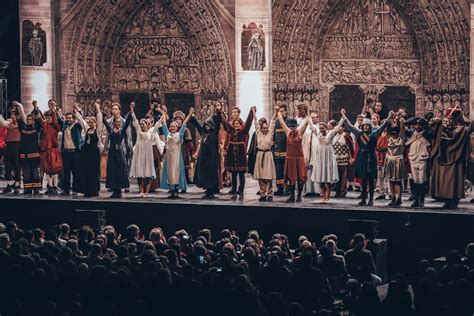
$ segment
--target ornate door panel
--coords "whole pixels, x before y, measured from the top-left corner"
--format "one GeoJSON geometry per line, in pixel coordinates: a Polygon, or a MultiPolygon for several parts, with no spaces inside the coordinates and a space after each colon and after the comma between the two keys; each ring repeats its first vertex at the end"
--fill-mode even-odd
{"type": "Polygon", "coordinates": [[[340,111],[343,107],[346,110],[348,118],[353,123],[356,119],[357,115],[361,113],[365,98],[364,93],[360,90],[359,86],[353,85],[337,85],[334,90],[330,92],[330,119],[340,119],[340,111]]]}
{"type": "Polygon", "coordinates": [[[409,115],[414,116],[416,111],[415,107],[416,101],[415,95],[408,87],[398,86],[392,86],[388,87],[380,94],[379,99],[389,111],[391,110],[396,111],[402,106],[406,108],[409,115]]]}

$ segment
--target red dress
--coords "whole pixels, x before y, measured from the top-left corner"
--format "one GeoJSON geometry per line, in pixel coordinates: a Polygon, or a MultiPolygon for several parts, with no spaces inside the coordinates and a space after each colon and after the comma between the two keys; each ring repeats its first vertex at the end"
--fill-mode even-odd
{"type": "Polygon", "coordinates": [[[39,143],[40,147],[40,155],[41,167],[44,173],[52,175],[57,174],[62,170],[62,159],[58,143],[58,134],[61,129],[58,121],[56,112],[53,112],[52,115],[53,124],[48,124],[44,119],[42,122],[42,129],[39,143]]]}
{"type": "Polygon", "coordinates": [[[227,153],[225,163],[225,170],[232,172],[248,172],[247,157],[247,150],[248,134],[252,124],[253,117],[253,113],[251,110],[243,127],[243,128],[239,130],[235,130],[232,125],[232,122],[223,122],[223,126],[228,133],[225,148],[227,148],[227,153]]]}
{"type": "Polygon", "coordinates": [[[285,179],[290,182],[290,185],[293,185],[299,181],[305,182],[307,179],[307,172],[302,147],[302,138],[297,131],[293,131],[288,134],[287,139],[287,156],[285,162],[285,170],[284,168],[285,179]]]}

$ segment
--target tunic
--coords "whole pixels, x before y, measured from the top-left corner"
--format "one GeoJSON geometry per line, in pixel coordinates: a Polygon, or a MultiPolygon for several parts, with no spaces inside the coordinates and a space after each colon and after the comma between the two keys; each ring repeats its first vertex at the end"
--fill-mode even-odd
{"type": "Polygon", "coordinates": [[[429,149],[431,144],[425,137],[425,131],[422,132],[414,131],[413,135],[410,138],[406,143],[407,147],[409,145],[408,158],[410,162],[411,170],[411,174],[414,182],[418,184],[425,183],[427,179],[428,169],[428,160],[430,156],[429,149]]]}
{"type": "Polygon", "coordinates": [[[41,167],[44,173],[52,175],[57,174],[62,170],[62,157],[59,148],[58,135],[61,128],[57,117],[57,113],[54,111],[52,114],[52,124],[47,124],[45,120],[41,120],[42,130],[40,137],[40,153],[41,167]]]}
{"type": "Polygon", "coordinates": [[[395,137],[389,134],[388,138],[388,142],[387,153],[385,157],[383,172],[383,177],[387,178],[390,181],[401,181],[407,179],[407,170],[406,165],[404,160],[405,142],[405,128],[403,122],[400,125],[400,133],[395,137]]]}
{"type": "Polygon", "coordinates": [[[219,128],[221,124],[221,115],[219,114],[207,119],[205,123],[202,126],[193,115],[191,122],[197,129],[201,136],[201,140],[195,170],[194,181],[198,187],[207,189],[218,188],[220,181],[220,171],[219,138],[219,128]],[[204,125],[207,125],[212,128],[207,132],[204,125]]]}
{"type": "Polygon", "coordinates": [[[183,158],[181,150],[181,146],[186,129],[186,125],[183,124],[178,132],[172,133],[168,130],[167,125],[163,125],[163,132],[165,137],[166,151],[164,158],[163,169],[160,186],[161,189],[173,190],[177,189],[182,190],[186,190],[187,186],[185,174],[185,170],[183,158]]]}
{"type": "Polygon", "coordinates": [[[349,131],[355,135],[356,141],[358,146],[357,151],[355,162],[355,177],[361,179],[375,179],[377,175],[377,168],[375,151],[377,139],[389,123],[387,119],[379,128],[373,129],[369,132],[365,132],[353,126],[349,121],[345,120],[344,124],[349,131]]]}
{"type": "Polygon", "coordinates": [[[337,127],[325,135],[323,135],[318,131],[314,128],[312,133],[316,133],[316,137],[317,139],[316,144],[313,148],[312,160],[312,165],[317,167],[312,171],[312,181],[318,183],[335,183],[339,181],[338,171],[335,153],[332,143],[334,138],[340,130],[340,127],[337,127]]]}
{"type": "Polygon", "coordinates": [[[135,145],[133,149],[133,154],[130,171],[130,177],[135,178],[156,178],[153,151],[153,147],[154,137],[156,134],[158,129],[161,125],[161,122],[158,122],[151,128],[148,131],[144,132],[141,129],[134,113],[132,113],[132,122],[137,134],[137,139],[135,145]]]}
{"type": "Polygon", "coordinates": [[[286,146],[287,150],[287,156],[285,162],[285,166],[284,171],[285,179],[289,181],[291,186],[298,182],[303,182],[307,180],[307,174],[302,147],[302,138],[297,131],[291,131],[287,136],[287,142],[286,146]]]}
{"type": "Polygon", "coordinates": [[[474,129],[474,125],[472,121],[469,127],[463,126],[458,126],[454,128],[446,128],[438,125],[432,153],[433,164],[431,182],[431,193],[433,198],[450,199],[459,199],[464,197],[465,193],[464,186],[466,161],[467,157],[467,151],[470,135],[474,129]]]}
{"type": "Polygon", "coordinates": [[[39,134],[41,130],[41,124],[38,120],[32,125],[28,125],[21,120],[18,120],[18,126],[20,130],[21,135],[20,156],[20,160],[25,161],[31,160],[35,161],[39,161],[40,159],[39,134]]]}
{"type": "Polygon", "coordinates": [[[273,156],[271,150],[272,145],[275,122],[273,119],[270,124],[268,133],[265,135],[261,132],[259,124],[256,124],[256,143],[257,147],[256,158],[254,169],[253,178],[257,180],[272,180],[276,179],[276,173],[274,161],[273,156]]]}
{"type": "Polygon", "coordinates": [[[127,115],[125,122],[120,130],[116,132],[112,126],[105,119],[103,122],[109,134],[109,144],[107,166],[106,187],[114,190],[118,190],[129,187],[129,178],[126,149],[124,143],[124,138],[126,138],[127,132],[131,119],[131,115],[127,115]]]}
{"type": "Polygon", "coordinates": [[[227,122],[222,123],[224,127],[229,134],[228,136],[227,153],[225,164],[225,170],[232,172],[246,172],[248,171],[246,147],[247,143],[249,130],[250,130],[253,118],[253,113],[251,110],[243,127],[239,130],[235,130],[231,123],[227,122]]]}

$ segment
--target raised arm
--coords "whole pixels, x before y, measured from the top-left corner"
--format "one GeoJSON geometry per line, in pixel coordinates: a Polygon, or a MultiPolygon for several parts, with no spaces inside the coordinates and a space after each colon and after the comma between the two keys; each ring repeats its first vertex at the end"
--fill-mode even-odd
{"type": "Polygon", "coordinates": [[[0,115],[0,127],[8,128],[10,124],[10,122],[4,119],[3,115],[1,113],[0,115]]]}
{"type": "Polygon", "coordinates": [[[383,124],[373,131],[374,134],[377,139],[387,127],[388,127],[390,119],[386,119],[383,124]]]}
{"type": "Polygon", "coordinates": [[[254,105],[250,110],[246,120],[244,129],[244,133],[248,134],[250,130],[252,125],[252,122],[256,108],[254,105]]]}
{"type": "Polygon", "coordinates": [[[303,123],[298,129],[298,133],[301,137],[305,133],[306,129],[308,126],[310,118],[309,117],[305,117],[307,118],[303,121],[303,123]]]}
{"type": "Polygon", "coordinates": [[[126,117],[125,120],[125,122],[121,130],[121,134],[123,137],[127,136],[128,131],[127,131],[131,123],[132,119],[132,117],[131,112],[129,112],[126,117]]]}
{"type": "Polygon", "coordinates": [[[139,123],[137,119],[134,111],[135,107],[135,103],[133,100],[130,104],[130,111],[132,123],[132,125],[137,133],[139,133],[140,129],[139,123]]]}
{"type": "Polygon", "coordinates": [[[24,110],[24,106],[20,103],[17,101],[13,101],[13,105],[14,105],[18,108],[20,115],[22,121],[26,124],[26,115],[24,110]]]}
{"type": "Polygon", "coordinates": [[[286,124],[281,114],[281,112],[278,112],[277,116],[282,128],[285,132],[288,135],[290,132],[291,131],[286,124]]]}
{"type": "Polygon", "coordinates": [[[76,118],[83,129],[85,131],[87,131],[89,128],[89,126],[85,121],[83,117],[77,104],[74,107],[74,113],[76,118]]]}

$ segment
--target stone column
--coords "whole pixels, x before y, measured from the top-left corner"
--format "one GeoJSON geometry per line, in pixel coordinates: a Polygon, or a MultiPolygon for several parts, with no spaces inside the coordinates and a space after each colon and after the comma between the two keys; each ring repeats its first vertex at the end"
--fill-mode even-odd
{"type": "Polygon", "coordinates": [[[470,112],[469,110],[470,119],[473,120],[474,118],[474,0],[471,0],[470,9],[471,7],[470,13],[471,11],[470,18],[470,112]]]}
{"type": "Polygon", "coordinates": [[[32,100],[37,100],[39,107],[43,110],[48,109],[47,102],[54,95],[55,79],[54,73],[55,57],[55,51],[53,43],[54,21],[52,2],[53,0],[20,0],[19,3],[21,58],[21,90],[22,100],[28,111],[31,107],[32,100]],[[32,29],[40,29],[39,35],[42,45],[46,48],[42,53],[41,62],[38,64],[33,64],[29,47],[29,42],[32,36],[32,29]],[[41,31],[45,31],[43,36],[41,31]]]}
{"type": "Polygon", "coordinates": [[[237,106],[241,109],[243,118],[247,115],[250,107],[254,105],[257,106],[257,117],[268,116],[271,111],[271,100],[272,96],[271,91],[272,48],[272,23],[271,0],[262,0],[258,1],[252,0],[235,0],[236,15],[235,20],[235,39],[236,83],[236,92],[237,106]],[[242,43],[242,35],[244,31],[249,25],[254,23],[263,32],[264,36],[262,43],[264,47],[265,64],[262,70],[243,70],[249,68],[242,64],[242,52],[247,50],[247,42],[242,43]]]}

